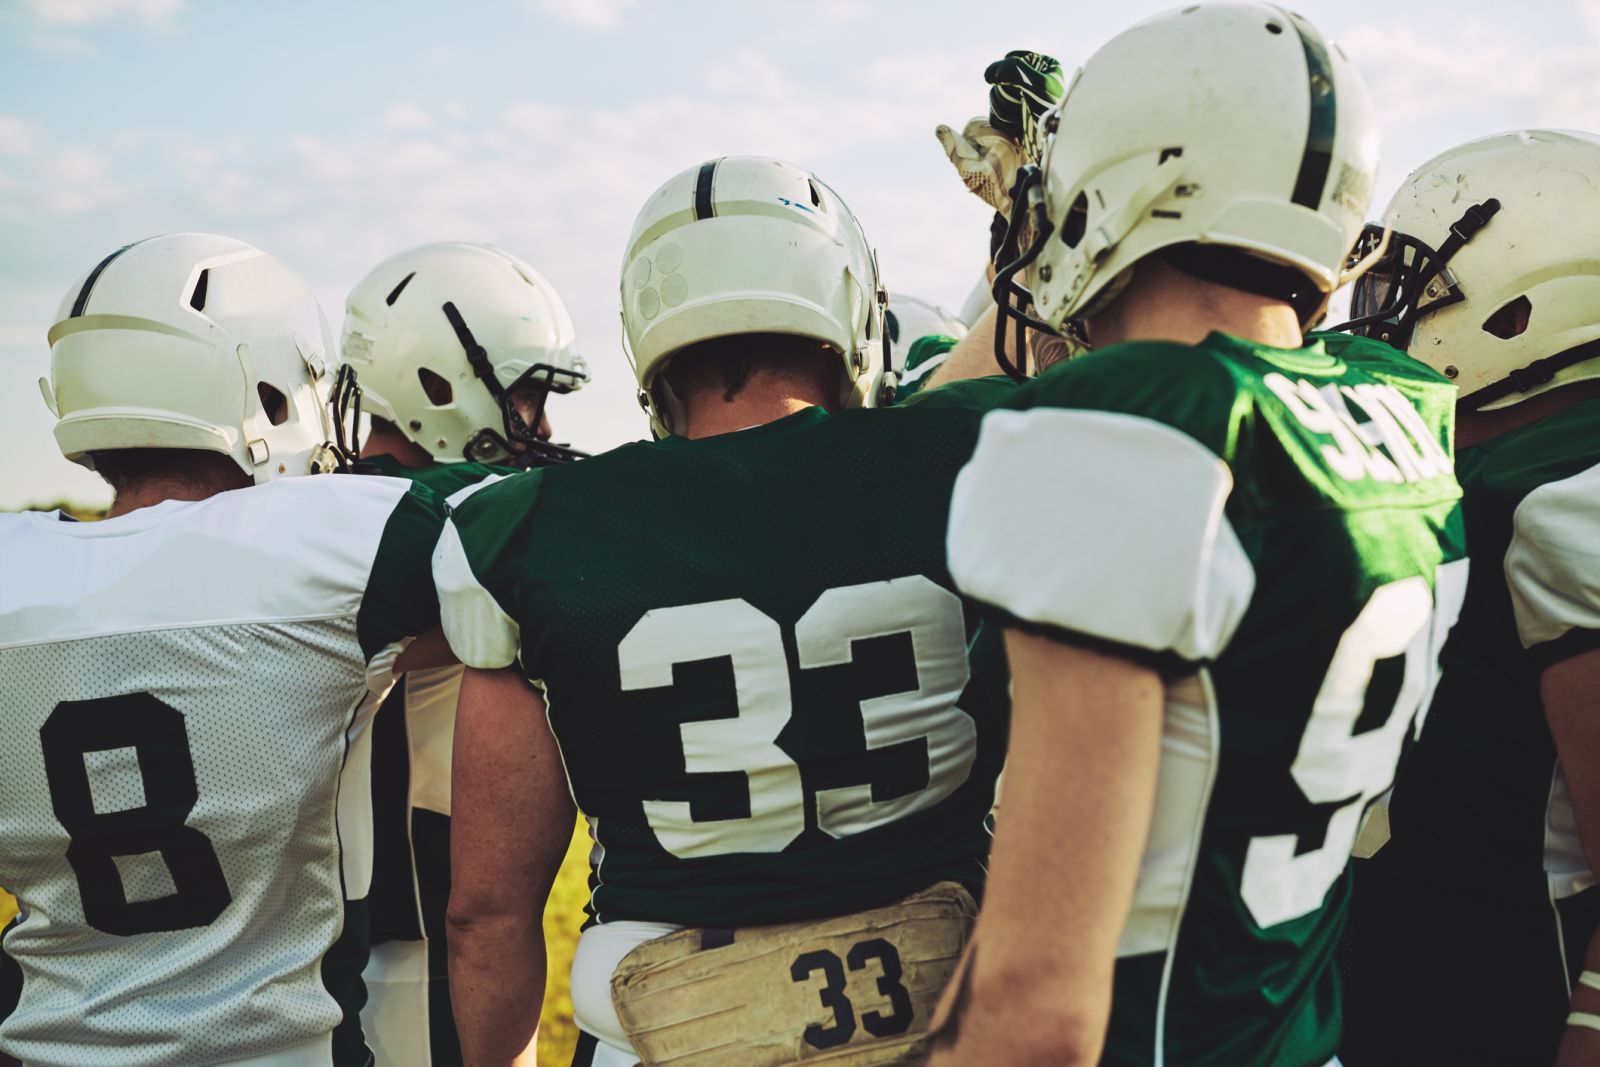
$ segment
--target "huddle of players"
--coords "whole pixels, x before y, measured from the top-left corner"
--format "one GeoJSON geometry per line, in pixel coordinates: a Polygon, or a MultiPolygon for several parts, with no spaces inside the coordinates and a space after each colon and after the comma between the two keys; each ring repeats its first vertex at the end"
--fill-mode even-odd
{"type": "Polygon", "coordinates": [[[23,906],[3,943],[22,979],[0,1046],[29,1065],[364,1064],[361,969],[367,940],[365,1035],[384,1063],[510,1063],[532,1040],[545,973],[540,915],[577,807],[593,835],[590,914],[571,974],[581,1065],[831,1063],[1191,1064],[1584,1063],[1600,1059],[1600,911],[1581,831],[1597,843],[1600,662],[1600,320],[1591,291],[1600,137],[1532,130],[1461,145],[1410,175],[1381,227],[1363,226],[1378,159],[1371,102],[1343,52],[1297,15],[1267,4],[1196,5],[1142,23],[1100,48],[1066,89],[1048,58],[1018,52],[990,69],[992,115],[940,136],[967,185],[996,207],[997,308],[890,407],[883,286],[862,228],[826,183],[785,162],[729,156],[677,174],[639,212],[621,272],[625,338],[656,439],[581,460],[550,442],[544,402],[586,378],[560,298],[526,263],[481,245],[434,245],[387,260],[351,294],[343,347],[375,426],[356,458],[354,394],[306,288],[267,255],[223,237],[159,237],[115,252],[73,286],[50,333],[58,442],[117,488],[111,518],[84,526],[37,514],[0,520],[0,875],[23,906]],[[1348,332],[1305,334],[1353,277],[1348,332]],[[985,823],[1003,761],[1007,801],[992,844],[985,823]],[[290,478],[334,468],[391,477],[290,478]]]}

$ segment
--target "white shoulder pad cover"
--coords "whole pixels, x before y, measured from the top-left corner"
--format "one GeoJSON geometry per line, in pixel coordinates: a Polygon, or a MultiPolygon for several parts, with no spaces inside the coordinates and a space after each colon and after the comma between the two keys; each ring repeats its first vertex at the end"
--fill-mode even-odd
{"type": "Polygon", "coordinates": [[[517,658],[520,642],[520,626],[506,614],[494,597],[476,578],[454,521],[448,521],[433,556],[433,575],[439,598],[443,631],[452,651],[467,666],[490,669],[508,666],[517,658]]]}
{"type": "Polygon", "coordinates": [[[1522,644],[1528,648],[1557,639],[1572,629],[1600,630],[1600,465],[1565,479],[1540,486],[1525,497],[1514,513],[1512,540],[1503,563],[1522,644]]]}
{"type": "Polygon", "coordinates": [[[1193,438],[1162,423],[1142,417],[1089,410],[1042,408],[993,412],[984,419],[975,453],[956,481],[948,541],[952,573],[963,592],[1023,620],[1194,660],[1213,658],[1225,648],[1251,600],[1256,576],[1223,511],[1234,481],[1226,464],[1193,438]]]}

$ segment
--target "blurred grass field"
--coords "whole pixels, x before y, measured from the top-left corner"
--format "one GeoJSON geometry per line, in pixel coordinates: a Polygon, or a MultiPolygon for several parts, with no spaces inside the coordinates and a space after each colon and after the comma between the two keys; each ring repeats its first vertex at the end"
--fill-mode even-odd
{"type": "Polygon", "coordinates": [[[548,954],[546,991],[537,1043],[538,1063],[563,1067],[570,1062],[577,1036],[568,981],[580,926],[585,918],[583,908],[588,898],[588,858],[591,842],[586,825],[580,818],[547,904],[544,917],[544,928],[548,954]]]}
{"type": "MultiPolygon", "coordinates": [[[[590,841],[585,823],[579,821],[545,911],[544,927],[548,948],[547,986],[538,1039],[539,1062],[560,1066],[570,1062],[577,1034],[573,1019],[568,977],[587,898],[588,856],[590,841]]],[[[0,930],[13,918],[17,909],[13,898],[0,889],[0,930]]]]}

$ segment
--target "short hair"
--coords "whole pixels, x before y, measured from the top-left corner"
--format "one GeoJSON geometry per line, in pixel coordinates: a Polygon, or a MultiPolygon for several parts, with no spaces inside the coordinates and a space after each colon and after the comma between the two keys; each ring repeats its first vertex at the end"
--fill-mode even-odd
{"type": "Polygon", "coordinates": [[[135,448],[91,452],[92,468],[110,484],[114,492],[121,493],[139,484],[157,480],[190,488],[220,492],[253,484],[253,479],[241,469],[231,456],[204,450],[161,448],[135,448]]]}
{"type": "Polygon", "coordinates": [[[748,333],[709,339],[686,347],[672,354],[662,373],[670,389],[680,397],[690,392],[713,388],[722,389],[725,400],[732,400],[744,389],[753,373],[760,371],[792,374],[811,372],[824,359],[837,363],[841,357],[831,345],[813,338],[773,333],[748,333]]]}

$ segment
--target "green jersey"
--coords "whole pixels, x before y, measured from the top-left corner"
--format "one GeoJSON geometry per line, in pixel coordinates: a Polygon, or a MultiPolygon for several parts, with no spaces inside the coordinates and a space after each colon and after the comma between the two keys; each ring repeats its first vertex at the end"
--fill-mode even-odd
{"type": "Polygon", "coordinates": [[[1541,704],[1538,678],[1545,667],[1600,645],[1600,400],[1588,400],[1462,451],[1457,461],[1468,537],[1475,560],[1462,615],[1443,652],[1444,673],[1420,741],[1403,766],[1388,808],[1390,838],[1371,859],[1356,863],[1358,891],[1347,955],[1353,976],[1347,1060],[1352,1065],[1395,1062],[1552,1062],[1564,1027],[1571,989],[1600,916],[1600,896],[1576,835],[1571,805],[1541,704]],[[1459,1020],[1491,1011],[1494,1027],[1463,1027],[1459,1020]],[[1474,976],[1468,983],[1440,980],[1455,973],[1474,976]]]}
{"type": "Polygon", "coordinates": [[[1272,349],[1213,333],[1197,346],[1150,342],[1121,345],[1058,365],[1021,389],[986,418],[974,457],[957,482],[949,537],[952,569],[962,590],[999,608],[1008,623],[1111,649],[1157,667],[1168,684],[1157,804],[1129,918],[1119,946],[1105,1063],[1320,1067],[1335,1054],[1340,1032],[1340,995],[1333,959],[1349,895],[1348,856],[1366,806],[1385,790],[1435,675],[1437,656],[1465,585],[1462,533],[1449,453],[1454,391],[1446,380],[1385,345],[1340,335],[1314,339],[1302,350],[1272,349]]]}
{"type": "Polygon", "coordinates": [[[998,642],[977,642],[978,618],[953,591],[943,545],[952,481],[972,446],[983,409],[968,392],[951,392],[907,408],[828,414],[816,407],[736,434],[628,445],[578,464],[516,475],[473,495],[457,508],[435,563],[452,648],[469,664],[496,668],[514,660],[543,688],[574,795],[595,836],[590,909],[594,918],[723,927],[800,920],[876,907],[946,878],[980,889],[989,840],[984,824],[1005,748],[1006,681],[998,642]]]}
{"type": "MultiPolygon", "coordinates": [[[[457,666],[414,670],[403,675],[387,693],[372,723],[372,800],[374,849],[372,887],[368,896],[373,950],[365,971],[369,997],[363,1013],[363,1027],[377,1060],[445,1067],[462,1062],[448,990],[445,914],[450,890],[450,800],[452,744],[462,668],[457,666]]],[[[449,500],[473,486],[514,474],[514,469],[467,462],[411,468],[383,454],[362,461],[358,473],[403,478],[428,489],[441,500],[449,500]]]]}

